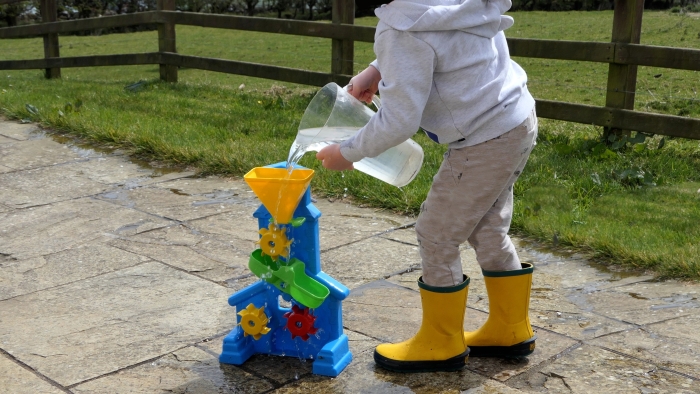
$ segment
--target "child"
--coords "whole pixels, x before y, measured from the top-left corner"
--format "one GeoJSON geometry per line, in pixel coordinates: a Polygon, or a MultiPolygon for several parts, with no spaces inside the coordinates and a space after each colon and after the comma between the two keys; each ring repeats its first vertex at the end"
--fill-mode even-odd
{"type": "Polygon", "coordinates": [[[335,170],[352,169],[352,163],[367,157],[373,157],[411,137],[421,127],[434,142],[448,144],[448,149],[415,224],[424,275],[418,280],[423,308],[423,321],[417,334],[406,342],[378,345],[374,355],[377,364],[387,369],[404,372],[456,370],[464,366],[471,351],[471,356],[519,357],[534,351],[535,339],[528,317],[532,264],[521,264],[508,234],[512,213],[513,185],[524,167],[536,140],[537,124],[533,99],[526,87],[527,78],[523,69],[511,60],[503,31],[513,25],[512,17],[503,15],[511,6],[510,0],[396,0],[375,10],[378,20],[374,49],[378,59],[350,81],[350,94],[368,103],[377,90],[381,93],[382,107],[356,135],[340,144],[328,146],[316,154],[324,167],[335,170]],[[462,272],[459,245],[466,241],[472,245],[483,273],[489,299],[489,316],[485,324],[475,332],[462,332],[469,280],[462,272]]]}

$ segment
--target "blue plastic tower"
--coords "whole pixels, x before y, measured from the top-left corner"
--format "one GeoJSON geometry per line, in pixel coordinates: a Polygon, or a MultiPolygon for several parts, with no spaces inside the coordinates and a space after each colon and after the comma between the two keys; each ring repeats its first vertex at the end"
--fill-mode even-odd
{"type": "MultiPolygon", "coordinates": [[[[335,377],[350,363],[352,357],[348,344],[348,337],[343,333],[342,320],[342,302],[349,294],[349,289],[322,271],[320,261],[319,230],[318,220],[321,215],[320,211],[311,203],[310,186],[305,192],[294,213],[294,218],[304,218],[305,222],[298,227],[287,226],[287,234],[293,242],[290,248],[290,257],[304,262],[306,275],[328,288],[330,292],[321,305],[309,311],[315,318],[312,334],[306,339],[299,336],[294,337],[287,327],[289,314],[295,307],[305,309],[303,305],[265,280],[261,280],[235,293],[229,298],[228,303],[239,311],[243,311],[251,304],[264,312],[268,320],[266,324],[270,330],[256,339],[251,335],[246,335],[241,326],[241,315],[237,316],[238,325],[224,338],[222,353],[219,358],[221,363],[241,365],[253,354],[265,354],[295,357],[313,360],[313,374],[335,377]],[[291,302],[292,308],[280,306],[281,298],[287,304],[291,302]]],[[[259,229],[267,229],[272,215],[262,204],[255,212],[253,216],[258,219],[259,229]]],[[[286,161],[269,166],[276,168],[285,168],[286,161]]]]}

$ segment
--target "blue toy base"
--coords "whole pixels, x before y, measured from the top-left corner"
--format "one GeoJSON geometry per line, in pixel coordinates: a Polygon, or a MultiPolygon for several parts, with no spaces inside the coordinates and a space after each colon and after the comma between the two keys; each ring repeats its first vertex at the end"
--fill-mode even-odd
{"type": "MultiPolygon", "coordinates": [[[[352,355],[349,349],[348,337],[344,333],[341,337],[334,341],[327,343],[313,360],[312,373],[319,375],[333,377],[337,377],[352,360],[352,355]]],[[[225,364],[242,365],[253,355],[257,353],[254,345],[252,341],[242,341],[243,333],[239,326],[237,327],[224,338],[222,352],[219,358],[220,362],[225,364]]],[[[269,354],[281,356],[278,352],[271,351],[269,354]]],[[[287,355],[294,358],[297,355],[287,355]]]]}

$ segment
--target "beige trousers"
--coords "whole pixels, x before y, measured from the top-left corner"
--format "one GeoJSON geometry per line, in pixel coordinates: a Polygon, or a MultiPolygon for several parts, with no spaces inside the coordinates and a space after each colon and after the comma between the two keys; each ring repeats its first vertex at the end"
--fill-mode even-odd
{"type": "Polygon", "coordinates": [[[483,270],[498,271],[520,269],[521,265],[514,246],[508,235],[513,209],[513,185],[525,166],[537,136],[537,118],[534,110],[522,124],[499,137],[474,146],[448,150],[434,180],[417,220],[416,229],[423,269],[423,282],[432,286],[444,287],[457,285],[463,281],[462,267],[459,246],[467,240],[475,250],[477,260],[483,270]]]}

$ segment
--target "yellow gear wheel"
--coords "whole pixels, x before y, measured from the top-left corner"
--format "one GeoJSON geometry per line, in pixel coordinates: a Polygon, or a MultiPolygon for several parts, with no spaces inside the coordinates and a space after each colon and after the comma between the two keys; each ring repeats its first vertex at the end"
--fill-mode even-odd
{"type": "Polygon", "coordinates": [[[265,325],[269,321],[267,316],[264,312],[264,306],[260,308],[256,308],[252,302],[246,308],[238,313],[241,317],[240,325],[244,332],[244,336],[252,335],[255,340],[259,340],[262,335],[269,333],[271,329],[265,325]]]}
{"type": "Polygon", "coordinates": [[[280,255],[285,256],[289,255],[289,249],[293,240],[289,240],[285,234],[286,229],[277,227],[274,223],[270,223],[268,229],[263,228],[258,231],[261,237],[258,242],[264,255],[267,255],[276,260],[280,255]]]}

